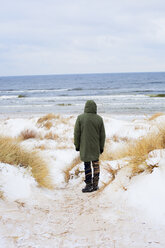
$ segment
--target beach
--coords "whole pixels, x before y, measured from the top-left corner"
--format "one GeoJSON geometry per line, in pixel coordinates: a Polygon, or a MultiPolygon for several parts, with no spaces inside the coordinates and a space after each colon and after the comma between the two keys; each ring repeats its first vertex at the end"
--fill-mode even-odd
{"type": "Polygon", "coordinates": [[[0,164],[0,247],[6,248],[25,247],[43,248],[48,247],[103,247],[122,248],[165,247],[164,230],[165,202],[164,198],[165,178],[164,164],[165,160],[165,111],[164,93],[165,73],[129,73],[123,74],[117,73],[115,74],[102,74],[43,76],[0,77],[0,164]],[[90,99],[94,100],[98,107],[98,113],[103,117],[106,133],[106,141],[104,151],[100,158],[100,165],[101,171],[98,191],[87,194],[81,194],[84,186],[84,165],[75,149],[73,142],[74,127],[77,116],[84,111],[84,103],[90,99]]]}
{"type": "Polygon", "coordinates": [[[27,116],[2,117],[0,121],[0,146],[1,150],[0,155],[1,159],[0,168],[0,247],[72,247],[118,247],[122,248],[129,247],[133,248],[146,247],[159,247],[163,248],[165,244],[164,231],[165,199],[164,201],[165,175],[164,163],[165,159],[165,153],[163,140],[165,115],[161,114],[141,116],[115,116],[103,114],[106,132],[106,143],[104,151],[100,158],[101,173],[98,191],[87,194],[82,194],[81,190],[84,185],[84,171],[83,164],[79,158],[79,153],[75,151],[73,143],[73,131],[77,114],[58,114],[52,113],[32,116],[29,112],[27,116]]]}
{"type": "Polygon", "coordinates": [[[7,1],[1,1],[0,16],[0,248],[165,248],[165,53],[165,1],[143,1],[114,1],[110,0],[96,1],[79,0],[59,1],[55,0],[47,1],[7,1]]]}

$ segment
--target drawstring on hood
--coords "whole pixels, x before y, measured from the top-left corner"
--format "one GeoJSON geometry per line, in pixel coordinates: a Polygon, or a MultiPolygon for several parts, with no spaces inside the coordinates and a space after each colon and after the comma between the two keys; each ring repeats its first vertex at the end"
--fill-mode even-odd
{"type": "Polygon", "coordinates": [[[96,103],[92,100],[88,100],[85,105],[84,112],[85,113],[92,113],[96,114],[97,112],[97,107],[96,103]]]}

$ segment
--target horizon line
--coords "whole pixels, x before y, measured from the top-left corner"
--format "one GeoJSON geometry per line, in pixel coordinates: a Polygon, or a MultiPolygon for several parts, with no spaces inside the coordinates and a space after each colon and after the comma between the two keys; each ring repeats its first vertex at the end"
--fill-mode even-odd
{"type": "Polygon", "coordinates": [[[14,75],[0,75],[0,77],[28,77],[37,76],[35,77],[40,76],[63,76],[67,75],[65,76],[69,75],[67,76],[72,75],[88,75],[103,74],[126,74],[141,73],[165,73],[165,71],[146,71],[142,72],[140,71],[137,71],[133,72],[99,72],[91,73],[93,72],[89,73],[59,73],[53,74],[55,73],[45,74],[32,74],[26,75],[28,74],[14,75]]]}

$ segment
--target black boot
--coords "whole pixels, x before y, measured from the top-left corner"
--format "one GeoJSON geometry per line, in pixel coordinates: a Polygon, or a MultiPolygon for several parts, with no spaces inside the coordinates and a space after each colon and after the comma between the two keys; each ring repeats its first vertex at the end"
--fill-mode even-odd
{"type": "Polygon", "coordinates": [[[82,190],[83,194],[84,193],[92,192],[93,190],[93,188],[92,183],[86,183],[86,185],[82,190]]]}

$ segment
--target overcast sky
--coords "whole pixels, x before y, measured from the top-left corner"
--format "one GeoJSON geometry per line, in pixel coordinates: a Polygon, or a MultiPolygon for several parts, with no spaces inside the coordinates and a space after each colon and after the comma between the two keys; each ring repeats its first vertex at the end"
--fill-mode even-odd
{"type": "Polygon", "coordinates": [[[0,76],[11,75],[65,74],[66,73],[88,73],[121,72],[165,71],[165,0],[0,0],[0,76]]]}

